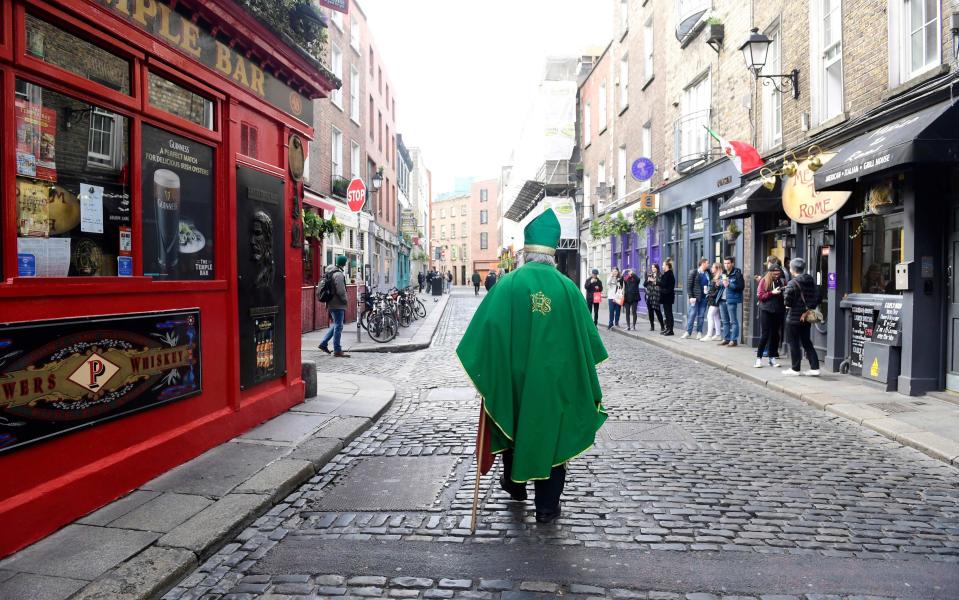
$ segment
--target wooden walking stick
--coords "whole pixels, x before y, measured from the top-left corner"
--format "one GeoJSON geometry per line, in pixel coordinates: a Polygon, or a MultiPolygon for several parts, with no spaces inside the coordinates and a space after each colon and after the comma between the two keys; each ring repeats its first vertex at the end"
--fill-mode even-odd
{"type": "Polygon", "coordinates": [[[477,518],[479,497],[480,485],[480,481],[482,473],[484,452],[486,417],[482,398],[479,428],[478,432],[476,450],[476,477],[474,487],[474,491],[472,508],[471,531],[471,535],[475,534],[477,526],[477,518]]]}

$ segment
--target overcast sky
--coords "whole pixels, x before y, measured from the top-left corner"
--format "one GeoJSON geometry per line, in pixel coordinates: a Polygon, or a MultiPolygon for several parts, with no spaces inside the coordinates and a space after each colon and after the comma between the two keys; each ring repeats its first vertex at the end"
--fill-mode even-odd
{"type": "Polygon", "coordinates": [[[421,147],[433,176],[433,195],[452,189],[456,176],[496,177],[506,162],[530,106],[548,56],[578,56],[592,48],[604,49],[612,34],[612,0],[360,0],[382,58],[392,80],[397,101],[398,131],[408,146],[421,147]]]}

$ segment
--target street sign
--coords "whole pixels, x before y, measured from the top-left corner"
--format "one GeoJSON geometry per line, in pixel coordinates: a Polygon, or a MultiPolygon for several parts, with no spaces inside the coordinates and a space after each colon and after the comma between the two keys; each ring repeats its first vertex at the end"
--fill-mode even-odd
{"type": "Polygon", "coordinates": [[[350,209],[355,213],[357,213],[361,211],[366,200],[366,187],[364,183],[361,179],[358,178],[351,181],[347,189],[347,203],[350,209]]]}

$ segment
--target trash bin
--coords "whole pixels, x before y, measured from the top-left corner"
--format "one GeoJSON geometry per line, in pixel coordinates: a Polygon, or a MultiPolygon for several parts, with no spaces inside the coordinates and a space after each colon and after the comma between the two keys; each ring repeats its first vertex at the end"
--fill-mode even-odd
{"type": "Polygon", "coordinates": [[[432,296],[440,296],[443,294],[445,281],[442,277],[436,277],[431,281],[432,289],[432,296]]]}

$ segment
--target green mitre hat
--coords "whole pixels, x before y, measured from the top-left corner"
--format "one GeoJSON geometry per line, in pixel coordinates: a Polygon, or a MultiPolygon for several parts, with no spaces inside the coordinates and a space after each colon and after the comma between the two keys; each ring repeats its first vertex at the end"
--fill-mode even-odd
{"type": "Polygon", "coordinates": [[[555,255],[555,250],[559,243],[561,232],[560,222],[551,207],[527,225],[524,230],[524,250],[528,252],[534,252],[551,255],[555,255]]]}

